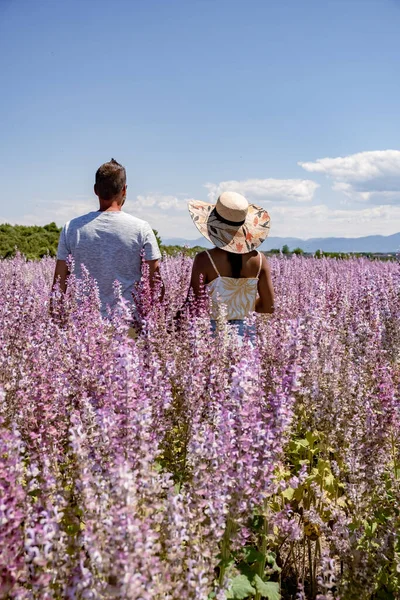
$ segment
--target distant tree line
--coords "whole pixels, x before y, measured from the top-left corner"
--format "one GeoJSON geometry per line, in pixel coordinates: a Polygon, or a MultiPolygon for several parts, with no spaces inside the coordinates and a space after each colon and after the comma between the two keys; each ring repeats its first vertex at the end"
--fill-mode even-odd
{"type": "Polygon", "coordinates": [[[160,236],[157,230],[153,230],[155,235],[162,254],[165,254],[169,256],[174,256],[184,253],[186,256],[193,257],[200,251],[204,250],[204,247],[196,246],[191,248],[186,246],[174,245],[164,245],[160,236]]]}
{"type": "MultiPolygon", "coordinates": [[[[53,222],[44,226],[33,226],[0,224],[0,258],[9,258],[15,256],[17,251],[24,255],[28,260],[36,260],[47,256],[56,257],[58,242],[61,229],[53,222]]],[[[298,255],[313,256],[317,258],[327,257],[332,258],[346,259],[356,257],[376,258],[382,260],[392,260],[396,258],[396,254],[362,253],[348,253],[317,251],[313,253],[306,253],[299,247],[290,252],[289,245],[285,245],[280,249],[272,249],[263,253],[267,255],[298,255]]],[[[197,253],[205,249],[199,246],[191,248],[176,245],[172,246],[163,244],[158,232],[154,230],[158,243],[163,254],[174,256],[183,253],[188,256],[192,257],[197,253]]]]}
{"type": "Polygon", "coordinates": [[[6,258],[13,257],[18,250],[21,253],[28,259],[32,260],[41,258],[47,255],[54,257],[57,252],[58,241],[61,230],[54,222],[44,226],[33,226],[0,224],[0,258],[6,258]]]}
{"type": "MultiPolygon", "coordinates": [[[[54,222],[44,226],[33,226],[2,224],[0,226],[0,258],[12,258],[18,251],[22,254],[29,260],[37,260],[46,256],[55,257],[57,253],[58,242],[61,230],[54,222]]],[[[197,246],[194,248],[183,248],[180,246],[171,246],[163,245],[158,232],[154,230],[156,238],[162,252],[171,256],[183,253],[189,256],[193,256],[203,248],[197,246]]]]}
{"type": "Polygon", "coordinates": [[[289,246],[285,244],[286,245],[283,245],[281,249],[272,249],[267,252],[270,254],[285,254],[283,255],[292,254],[303,255],[304,251],[300,248],[296,248],[292,251],[290,251],[289,246]]]}
{"type": "Polygon", "coordinates": [[[312,252],[306,252],[301,248],[297,247],[291,251],[288,245],[284,245],[280,250],[275,248],[263,252],[267,255],[294,255],[319,258],[324,258],[322,257],[340,259],[361,258],[361,257],[373,259],[386,260],[396,260],[396,253],[360,252],[331,252],[319,250],[312,252]]]}

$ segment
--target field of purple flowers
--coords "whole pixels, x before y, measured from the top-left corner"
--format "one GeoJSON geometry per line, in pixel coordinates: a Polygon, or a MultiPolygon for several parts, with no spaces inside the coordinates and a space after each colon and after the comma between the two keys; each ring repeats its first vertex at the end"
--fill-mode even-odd
{"type": "Polygon", "coordinates": [[[275,258],[270,261],[276,293],[276,312],[272,317],[256,316],[257,342],[239,347],[221,320],[215,339],[211,336],[205,307],[176,323],[174,316],[186,298],[191,261],[183,256],[165,259],[162,266],[167,290],[164,304],[152,309],[146,283],[141,296],[142,331],[136,342],[127,337],[126,308],[122,304],[108,323],[99,317],[96,285],[87,277],[84,282],[71,280],[65,303],[54,297],[54,319],[49,319],[49,300],[54,261],[26,262],[20,257],[0,263],[0,599],[70,599],[205,600],[210,599],[387,600],[400,598],[400,263],[353,260],[275,258]]]}

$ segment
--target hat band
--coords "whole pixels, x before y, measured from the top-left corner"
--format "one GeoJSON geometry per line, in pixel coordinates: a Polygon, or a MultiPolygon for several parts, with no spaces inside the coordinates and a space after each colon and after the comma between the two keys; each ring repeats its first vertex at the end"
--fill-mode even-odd
{"type": "Polygon", "coordinates": [[[215,215],[218,219],[220,221],[225,224],[232,226],[240,226],[244,224],[246,220],[246,218],[240,221],[235,221],[229,220],[221,216],[218,212],[216,208],[214,208],[215,215]]]}

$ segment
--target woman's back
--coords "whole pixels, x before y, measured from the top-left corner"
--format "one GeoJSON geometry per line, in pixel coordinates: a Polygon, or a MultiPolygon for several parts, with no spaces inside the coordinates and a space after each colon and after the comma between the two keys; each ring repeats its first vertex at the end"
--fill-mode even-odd
{"type": "Polygon", "coordinates": [[[258,287],[258,282],[262,264],[262,255],[256,251],[241,255],[233,254],[215,248],[209,252],[205,252],[209,260],[210,267],[205,274],[205,284],[212,302],[211,317],[216,320],[222,303],[226,306],[226,318],[231,321],[242,320],[255,310],[258,287]]]}
{"type": "Polygon", "coordinates": [[[208,262],[207,277],[205,283],[209,283],[218,276],[224,277],[247,278],[254,278],[259,276],[260,254],[257,250],[244,254],[233,254],[218,248],[217,247],[200,254],[206,255],[207,259],[203,262],[206,267],[208,262]],[[233,271],[232,260],[239,261],[240,267],[240,273],[236,275],[233,271]]]}
{"type": "Polygon", "coordinates": [[[225,191],[218,198],[215,204],[194,200],[189,202],[188,207],[193,223],[204,237],[216,246],[212,250],[197,254],[193,263],[191,279],[191,289],[196,297],[201,297],[203,283],[212,298],[212,310],[211,327],[215,328],[220,305],[225,304],[227,308],[227,321],[240,327],[238,332],[241,336],[247,327],[245,319],[253,311],[260,313],[272,313],[274,309],[274,295],[268,262],[265,256],[256,251],[268,235],[270,223],[269,213],[263,208],[249,203],[245,197],[235,192],[225,191]]]}

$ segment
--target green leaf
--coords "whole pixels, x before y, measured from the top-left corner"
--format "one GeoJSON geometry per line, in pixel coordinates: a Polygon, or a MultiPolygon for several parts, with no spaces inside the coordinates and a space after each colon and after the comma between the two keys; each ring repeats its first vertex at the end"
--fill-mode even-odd
{"type": "Polygon", "coordinates": [[[246,599],[250,595],[254,595],[256,590],[251,584],[248,578],[244,575],[238,575],[231,581],[231,585],[227,597],[229,599],[242,600],[246,599]]]}
{"type": "Polygon", "coordinates": [[[267,556],[266,561],[270,569],[271,570],[280,573],[282,569],[277,565],[276,559],[276,555],[273,551],[267,554],[267,556]]]}
{"type": "Polygon", "coordinates": [[[333,488],[334,486],[335,481],[334,476],[330,471],[324,478],[323,483],[325,488],[328,489],[333,488]]]}
{"type": "Polygon", "coordinates": [[[264,522],[264,517],[261,515],[257,515],[257,514],[253,516],[252,523],[252,528],[255,532],[256,531],[260,530],[263,526],[264,522]]]}
{"type": "Polygon", "coordinates": [[[250,564],[256,562],[260,562],[262,561],[264,557],[262,553],[256,550],[254,547],[250,546],[246,546],[243,550],[244,550],[244,558],[246,562],[250,564]]]}
{"type": "Polygon", "coordinates": [[[251,564],[251,565],[245,562],[246,561],[241,561],[236,565],[236,569],[240,572],[238,573],[242,574],[247,577],[249,581],[252,581],[255,573],[258,569],[258,565],[259,566],[257,562],[251,564]]]}
{"type": "Polygon", "coordinates": [[[76,523],[70,523],[66,524],[65,529],[66,533],[67,533],[70,535],[75,536],[81,530],[81,526],[79,522],[74,522],[76,523]]]}
{"type": "Polygon", "coordinates": [[[282,493],[282,496],[289,501],[291,501],[293,498],[295,490],[291,487],[287,487],[282,493]]]}
{"type": "Polygon", "coordinates": [[[330,463],[327,461],[323,459],[319,459],[318,464],[318,470],[321,475],[322,475],[328,472],[329,474],[330,470],[330,463]]]}
{"type": "Polygon", "coordinates": [[[254,579],[254,584],[257,590],[261,595],[269,600],[281,600],[281,595],[279,589],[279,583],[275,582],[264,582],[257,574],[254,579]]]}
{"type": "Polygon", "coordinates": [[[307,442],[312,446],[319,438],[318,434],[313,432],[307,432],[305,437],[306,437],[307,442]]]}
{"type": "Polygon", "coordinates": [[[302,500],[304,491],[304,487],[303,485],[295,489],[293,497],[296,500],[299,502],[302,500]]]}
{"type": "Polygon", "coordinates": [[[310,444],[308,440],[306,439],[299,439],[301,440],[297,440],[297,446],[300,448],[308,448],[310,444]]]}

